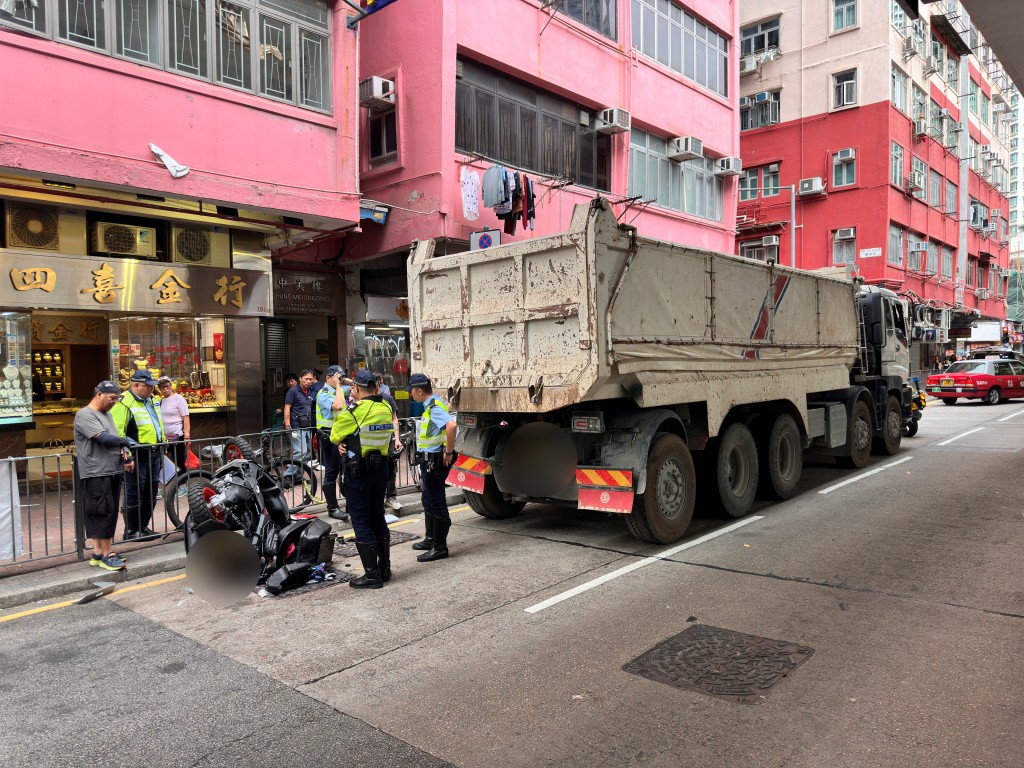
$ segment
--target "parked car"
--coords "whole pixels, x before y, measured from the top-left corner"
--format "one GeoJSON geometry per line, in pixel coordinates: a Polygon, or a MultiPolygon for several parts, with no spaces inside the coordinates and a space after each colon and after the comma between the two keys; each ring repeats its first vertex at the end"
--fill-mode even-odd
{"type": "Polygon", "coordinates": [[[955,362],[942,373],[929,376],[926,382],[926,389],[932,396],[941,398],[945,405],[952,405],[959,399],[981,399],[991,405],[1015,397],[1024,397],[1024,364],[1016,360],[998,359],[978,359],[955,362]]]}
{"type": "Polygon", "coordinates": [[[999,347],[991,346],[978,348],[972,351],[970,356],[972,360],[983,359],[1000,359],[1015,360],[1024,364],[1024,355],[1006,347],[999,347]]]}

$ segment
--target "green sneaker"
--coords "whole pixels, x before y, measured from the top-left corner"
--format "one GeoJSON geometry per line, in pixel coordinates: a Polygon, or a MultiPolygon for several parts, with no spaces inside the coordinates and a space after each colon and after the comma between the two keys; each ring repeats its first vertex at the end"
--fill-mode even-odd
{"type": "MultiPolygon", "coordinates": [[[[103,557],[94,551],[89,561],[89,566],[100,566],[103,557]]],[[[120,555],[116,553],[109,553],[116,557],[123,562],[128,559],[128,555],[120,555]]]]}
{"type": "Polygon", "coordinates": [[[123,560],[116,553],[111,553],[105,556],[104,556],[99,559],[98,566],[109,571],[117,571],[124,570],[126,566],[123,560]]]}

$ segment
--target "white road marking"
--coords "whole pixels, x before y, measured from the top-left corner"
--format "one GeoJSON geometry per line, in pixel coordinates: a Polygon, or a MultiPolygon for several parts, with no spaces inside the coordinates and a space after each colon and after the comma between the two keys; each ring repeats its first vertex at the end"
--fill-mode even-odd
{"type": "Polygon", "coordinates": [[[695,547],[717,537],[764,518],[762,516],[752,516],[691,541],[672,547],[657,554],[635,562],[547,599],[523,610],[528,613],[536,613],[563,601],[594,588],[614,579],[648,565],[665,559],[681,551],[695,547]]]}
{"type": "Polygon", "coordinates": [[[913,456],[908,456],[877,468],[862,473],[856,476],[819,491],[818,494],[827,494],[833,491],[851,484],[911,460],[915,457],[913,456]]]}
{"type": "Polygon", "coordinates": [[[997,420],[999,422],[1003,422],[1013,418],[1019,415],[1024,414],[1024,410],[1020,410],[997,420]]]}
{"type": "Polygon", "coordinates": [[[939,446],[945,446],[953,442],[962,438],[978,432],[983,430],[985,427],[977,427],[977,428],[969,430],[937,444],[939,446]]]}

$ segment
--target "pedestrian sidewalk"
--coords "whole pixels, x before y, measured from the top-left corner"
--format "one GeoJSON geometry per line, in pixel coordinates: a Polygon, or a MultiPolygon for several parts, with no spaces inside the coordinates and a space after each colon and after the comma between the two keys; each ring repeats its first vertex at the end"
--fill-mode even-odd
{"type": "MultiPolygon", "coordinates": [[[[112,581],[119,584],[162,573],[184,569],[186,555],[180,534],[172,541],[125,552],[129,557],[125,571],[111,572],[89,565],[88,561],[61,565],[29,573],[0,579],[0,611],[58,597],[74,596],[78,593],[92,590],[94,581],[112,581]]],[[[316,514],[331,524],[340,537],[351,532],[351,523],[331,520],[326,513],[326,504],[303,508],[302,513],[316,514]]],[[[396,514],[404,517],[421,513],[423,508],[419,493],[413,492],[398,497],[403,508],[396,514]]],[[[449,507],[463,503],[465,497],[459,489],[448,487],[447,492],[449,507]]]]}

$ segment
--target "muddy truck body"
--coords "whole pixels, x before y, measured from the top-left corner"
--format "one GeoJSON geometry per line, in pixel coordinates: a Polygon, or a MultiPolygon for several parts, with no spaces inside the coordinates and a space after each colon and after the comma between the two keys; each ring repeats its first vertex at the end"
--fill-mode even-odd
{"type": "Polygon", "coordinates": [[[782,500],[795,494],[806,450],[833,456],[844,467],[863,467],[873,452],[892,454],[899,450],[903,423],[911,412],[905,304],[892,292],[845,279],[644,238],[632,227],[620,226],[604,199],[576,207],[568,232],[484,250],[438,256],[433,241],[416,242],[408,265],[412,367],[427,373],[458,414],[457,459],[447,482],[464,489],[470,507],[488,518],[511,518],[528,502],[544,502],[621,514],[635,537],[665,544],[683,537],[697,503],[738,518],[748,513],[757,494],[782,500]]]}

